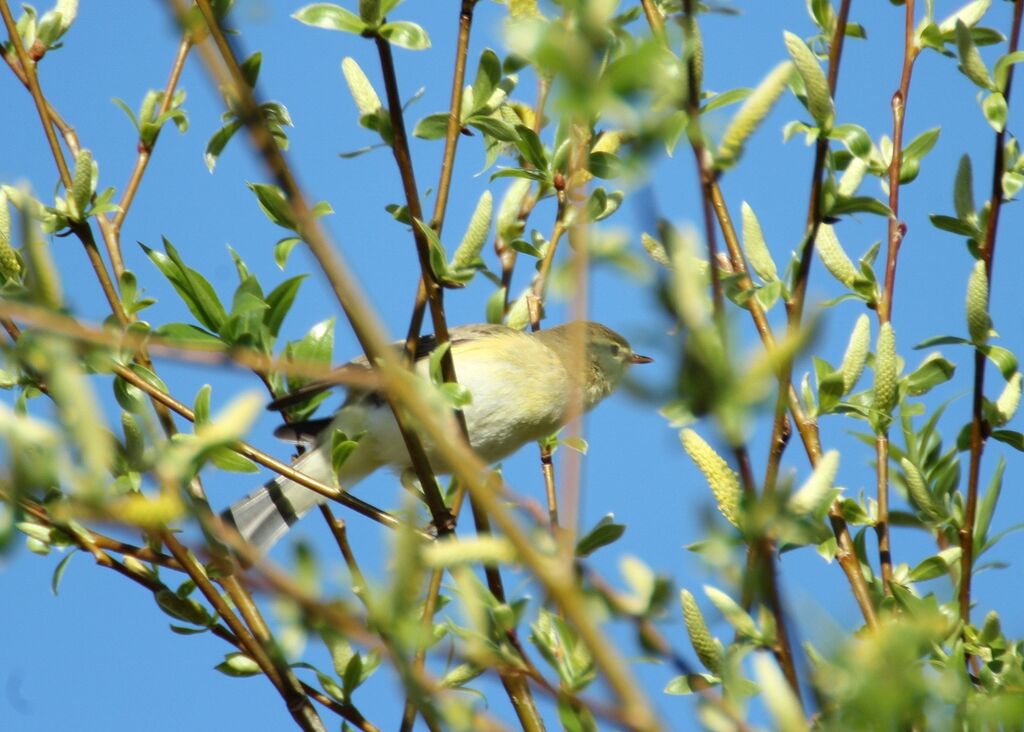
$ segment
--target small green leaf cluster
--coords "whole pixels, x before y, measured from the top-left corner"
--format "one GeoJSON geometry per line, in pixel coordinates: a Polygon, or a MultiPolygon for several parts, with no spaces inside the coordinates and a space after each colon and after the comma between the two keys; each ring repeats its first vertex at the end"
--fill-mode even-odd
{"type": "MultiPolygon", "coordinates": [[[[238,110],[233,108],[238,105],[237,97],[222,116],[222,125],[210,138],[205,148],[204,159],[208,169],[212,173],[220,156],[227,145],[244,123],[238,110]]],[[[259,110],[266,128],[280,149],[288,150],[289,141],[285,128],[294,125],[286,107],[281,102],[269,101],[259,104],[259,110]]],[[[255,52],[241,63],[241,72],[247,86],[251,89],[255,89],[262,64],[262,53],[255,52]]],[[[137,125],[140,131],[140,137],[145,143],[146,137],[146,116],[140,112],[137,125]]],[[[172,117],[181,129],[177,118],[172,117]]]]}

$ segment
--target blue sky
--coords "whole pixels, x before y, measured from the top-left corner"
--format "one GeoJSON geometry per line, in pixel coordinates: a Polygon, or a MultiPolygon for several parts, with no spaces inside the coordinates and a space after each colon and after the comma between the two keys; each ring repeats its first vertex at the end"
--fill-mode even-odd
{"type": "MultiPolygon", "coordinates": [[[[83,729],[288,728],[289,716],[265,679],[231,679],[211,670],[229,648],[212,636],[177,637],[145,592],[80,555],[73,559],[57,599],[49,591],[50,572],[60,557],[40,558],[19,548],[0,560],[0,674],[0,726],[30,732],[76,725],[83,729]]],[[[419,271],[409,234],[383,210],[401,196],[397,172],[386,149],[347,161],[335,154],[373,142],[372,133],[360,128],[339,67],[342,57],[353,55],[381,89],[373,44],[353,36],[308,29],[288,17],[303,3],[239,0],[234,19],[242,48],[264,52],[260,90],[287,106],[295,122],[288,156],[312,199],[329,201],[336,213],[324,220],[393,335],[404,333],[419,271]]],[[[239,251],[267,289],[288,276],[310,271],[283,335],[297,338],[319,320],[341,314],[308,254],[297,248],[283,274],[273,263],[272,246],[284,234],[261,215],[245,183],[268,180],[241,137],[229,145],[212,176],[203,164],[203,147],[220,122],[221,102],[193,57],[181,78],[192,128],[185,135],[166,129],[124,228],[125,260],[158,303],[152,319],[189,321],[188,311],[134,242],[156,246],[165,235],[228,299],[236,281],[227,244],[239,251]]],[[[712,509],[708,490],[653,402],[620,392],[588,417],[582,525],[591,525],[608,512],[629,528],[621,541],[594,561],[618,585],[620,557],[633,554],[702,598],[700,585],[716,581],[684,547],[699,538],[712,509]]],[[[909,232],[901,253],[894,317],[900,351],[912,366],[924,356],[908,347],[932,335],[964,332],[963,295],[971,260],[960,239],[932,228],[926,215],[952,211],[952,180],[960,154],[972,154],[978,203],[987,196],[993,137],[955,60],[925,52],[916,67],[908,108],[907,139],[940,124],[943,131],[918,180],[905,188],[902,199],[909,232]]],[[[178,40],[161,3],[84,4],[63,49],[48,56],[41,67],[43,89],[100,162],[100,187],[123,186],[136,156],[131,124],[110,99],[119,96],[135,108],[147,89],[163,87],[178,40]]],[[[735,216],[743,199],[755,207],[780,267],[803,232],[812,152],[799,138],[782,144],[781,126],[804,113],[795,99],[785,98],[749,145],[741,165],[723,178],[723,190],[735,216]]],[[[706,15],[706,86],[717,91],[755,84],[765,70],[784,58],[783,29],[807,37],[813,30],[802,2],[734,2],[740,16],[706,15]]],[[[870,41],[847,41],[837,97],[838,119],[864,125],[875,139],[891,132],[889,99],[898,82],[903,10],[886,3],[854,3],[853,18],[867,27],[870,41]]],[[[657,392],[668,387],[678,346],[647,282],[598,269],[591,285],[591,313],[658,360],[634,377],[657,392]]],[[[800,638],[828,646],[837,628],[855,626],[860,616],[839,570],[807,549],[785,555],[781,564],[786,598],[800,638]]],[[[422,23],[434,42],[429,52],[395,51],[402,96],[426,90],[409,112],[409,121],[446,108],[458,2],[407,0],[394,16],[422,23]]],[[[9,73],[1,73],[0,183],[26,181],[45,197],[58,180],[29,96],[9,73]]],[[[701,224],[692,155],[681,146],[674,157],[653,160],[639,196],[606,223],[625,232],[637,254],[640,231],[651,230],[650,207],[681,226],[701,224]]],[[[1018,205],[1008,205],[1001,220],[992,309],[1002,345],[1015,350],[1024,333],[1010,273],[1021,272],[1024,254],[1015,244],[1022,222],[1018,205]]],[[[499,200],[508,181],[487,182],[479,138],[462,138],[446,226],[446,242],[457,241],[481,192],[489,188],[499,200]]],[[[107,315],[99,292],[78,244],[72,237],[52,240],[73,313],[96,323],[107,315]]],[[[873,491],[872,452],[849,435],[861,425],[835,415],[822,422],[823,443],[844,452],[839,482],[851,494],[873,491]]],[[[203,383],[213,383],[214,407],[261,385],[253,376],[160,362],[159,369],[175,394],[188,403],[203,383]]],[[[976,578],[977,616],[998,608],[1009,634],[1024,631],[1014,591],[1022,570],[1013,565],[976,578]]],[[[929,396],[928,405],[954,399],[943,422],[947,446],[969,414],[970,353],[943,347],[959,368],[955,379],[929,396]]],[[[849,301],[827,311],[817,351],[836,364],[861,307],[849,301]]],[[[356,699],[369,718],[390,729],[399,715],[393,678],[381,673],[356,699]]],[[[693,711],[688,701],[660,693],[672,671],[645,663],[639,672],[664,718],[680,729],[693,711]]],[[[490,286],[482,278],[447,297],[449,323],[482,322],[490,286]]],[[[482,0],[474,25],[470,59],[487,47],[502,48],[503,6],[482,0]]],[[[534,449],[506,461],[504,474],[516,491],[542,501],[544,491],[534,449]]],[[[862,214],[836,227],[851,257],[885,236],[885,220],[862,214]]],[[[379,548],[359,558],[371,573],[385,573],[386,531],[353,515],[350,525],[354,545],[379,548]]],[[[1008,528],[1024,506],[1014,487],[1022,474],[1012,453],[994,529],[1008,528]]],[[[226,506],[260,479],[211,472],[206,483],[214,505],[226,506]]],[[[421,193],[435,186],[442,144],[416,141],[413,150],[421,193]]],[[[344,575],[321,524],[311,518],[295,530],[321,551],[333,581],[344,575]]],[[[396,507],[402,496],[392,475],[378,475],[359,486],[360,498],[396,507]]],[[[916,564],[930,549],[929,543],[903,529],[892,537],[896,561],[916,564]]],[[[274,418],[267,414],[252,431],[251,442],[284,459],[290,450],[272,438],[274,418]]],[[[812,306],[840,293],[837,283],[815,262],[809,295],[812,306]]],[[[769,424],[762,416],[752,426],[750,444],[756,474],[763,474],[769,424]]],[[[336,361],[356,355],[359,347],[339,317],[336,361]]],[[[690,651],[675,603],[664,630],[676,646],[690,651]]],[[[750,322],[737,313],[733,319],[740,349],[757,348],[750,322]]],[[[997,2],[984,25],[1008,30],[1010,3],[997,2]]],[[[981,483],[986,486],[1004,446],[992,443],[985,453],[981,483]]],[[[785,463],[801,480],[809,470],[795,442],[785,463]]],[[[1024,546],[1011,534],[995,558],[1012,560],[1024,546]]],[[[552,210],[541,206],[532,224],[549,231],[552,210]]],[[[506,701],[492,694],[491,711],[503,719],[510,716],[506,701]]],[[[729,110],[707,120],[713,135],[724,127],[729,110]]],[[[948,597],[949,585],[938,579],[921,587],[948,597]]],[[[108,384],[99,384],[106,408],[115,414],[108,384]]],[[[1012,101],[1009,127],[1014,132],[1020,103],[1012,101]]],[[[997,374],[989,369],[990,393],[1001,387],[997,374]]],[[[39,401],[33,412],[47,417],[50,407],[39,401]]],[[[939,1],[939,18],[957,6],[939,1]]],[[[880,195],[871,179],[861,192],[880,195]]],[[[713,441],[713,424],[697,428],[713,441]]],[[[287,562],[286,545],[273,556],[287,562]]],[[[712,627],[729,638],[724,622],[712,627]]]]}

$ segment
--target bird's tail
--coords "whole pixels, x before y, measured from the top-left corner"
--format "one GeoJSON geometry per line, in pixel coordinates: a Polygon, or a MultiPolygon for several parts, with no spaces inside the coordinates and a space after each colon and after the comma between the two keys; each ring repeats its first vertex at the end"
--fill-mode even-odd
{"type": "MultiPolygon", "coordinates": [[[[266,553],[286,533],[289,528],[313,508],[325,500],[322,495],[282,476],[278,476],[235,503],[221,515],[224,520],[234,525],[242,536],[259,553],[266,553]]],[[[293,466],[297,470],[321,482],[333,485],[334,481],[330,461],[325,454],[329,448],[320,446],[304,454],[293,466]]],[[[365,468],[360,469],[359,460],[350,460],[346,464],[343,476],[338,477],[346,490],[371,471],[365,468]]]]}

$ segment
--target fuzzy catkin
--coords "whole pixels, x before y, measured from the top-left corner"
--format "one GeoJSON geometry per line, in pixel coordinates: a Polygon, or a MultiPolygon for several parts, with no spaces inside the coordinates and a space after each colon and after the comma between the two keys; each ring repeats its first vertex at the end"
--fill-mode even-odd
{"type": "Polygon", "coordinates": [[[891,323],[882,323],[877,341],[874,367],[875,373],[875,381],[874,408],[881,413],[888,415],[895,405],[897,390],[897,363],[895,345],[895,335],[891,323]]]}
{"type": "Polygon", "coordinates": [[[718,454],[693,429],[683,429],[679,435],[685,451],[705,476],[715,497],[719,511],[734,526],[739,526],[739,508],[741,493],[738,476],[718,454]]]}
{"type": "Polygon", "coordinates": [[[701,611],[692,593],[684,589],[681,592],[681,601],[685,625],[692,646],[698,658],[705,667],[713,673],[718,673],[722,658],[722,649],[711,634],[701,611]]]}
{"type": "Polygon", "coordinates": [[[847,394],[855,387],[863,372],[870,345],[870,318],[865,314],[860,314],[851,335],[839,369],[843,380],[843,394],[847,394]]]}
{"type": "Polygon", "coordinates": [[[989,289],[987,272],[984,261],[977,260],[969,278],[966,297],[966,315],[968,331],[973,344],[982,345],[987,342],[992,323],[988,310],[989,289]]]}

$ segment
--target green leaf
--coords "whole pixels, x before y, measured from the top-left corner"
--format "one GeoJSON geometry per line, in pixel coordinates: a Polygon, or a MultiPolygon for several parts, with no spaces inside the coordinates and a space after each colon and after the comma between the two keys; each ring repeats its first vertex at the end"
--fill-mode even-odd
{"type": "Polygon", "coordinates": [[[1005,379],[1009,379],[1018,369],[1018,363],[1014,354],[1006,348],[989,344],[985,344],[977,347],[1000,371],[1005,379]]]}
{"type": "Polygon", "coordinates": [[[260,467],[246,457],[241,455],[227,447],[215,447],[210,450],[208,456],[209,462],[220,469],[229,472],[249,474],[260,472],[260,467]]]}
{"type": "Polygon", "coordinates": [[[177,251],[165,237],[163,241],[167,255],[162,254],[142,245],[143,250],[171,283],[188,308],[201,324],[214,332],[220,332],[227,317],[225,310],[211,284],[200,274],[185,265],[177,251]]]}
{"type": "Polygon", "coordinates": [[[358,6],[360,19],[370,25],[375,25],[383,16],[381,8],[381,0],[359,0],[358,6]]]}
{"type": "Polygon", "coordinates": [[[993,74],[996,86],[1000,90],[1005,91],[1009,71],[1011,66],[1024,60],[1024,51],[1016,51],[1002,56],[996,61],[993,70],[993,74]]]}
{"type": "Polygon", "coordinates": [[[994,430],[990,435],[991,438],[1008,445],[1019,451],[1024,452],[1024,435],[1019,432],[1010,430],[994,430]]]}
{"type": "Polygon", "coordinates": [[[226,347],[218,336],[191,324],[181,323],[169,323],[161,326],[153,331],[154,335],[178,342],[188,347],[199,347],[221,349],[226,347]]]}
{"type": "Polygon", "coordinates": [[[202,605],[196,601],[179,595],[167,589],[159,589],[154,594],[157,603],[161,610],[173,618],[201,626],[209,626],[213,619],[202,605]]]}
{"type": "Polygon", "coordinates": [[[504,316],[504,306],[507,294],[507,288],[503,287],[498,287],[488,298],[485,309],[485,318],[487,323],[492,324],[501,324],[504,316]]]}
{"type": "Polygon", "coordinates": [[[936,353],[926,359],[917,369],[906,377],[907,390],[909,394],[916,396],[924,394],[939,384],[947,382],[953,377],[956,365],[936,353]]]}
{"type": "Polygon", "coordinates": [[[473,96],[475,108],[478,108],[486,104],[494,90],[498,85],[501,79],[501,63],[496,53],[488,47],[481,54],[478,65],[476,76],[473,83],[473,96]]]}
{"type": "Polygon", "coordinates": [[[919,135],[905,147],[901,161],[900,183],[908,183],[916,178],[920,167],[920,163],[923,158],[934,146],[939,138],[940,128],[935,127],[919,135]]]}
{"type": "Polygon", "coordinates": [[[921,562],[909,572],[908,579],[912,582],[919,582],[929,580],[946,574],[951,566],[960,558],[960,547],[954,547],[937,555],[929,557],[921,562]]]}
{"type": "Polygon", "coordinates": [[[51,590],[54,596],[57,596],[60,583],[68,565],[76,550],[73,549],[64,556],[58,564],[53,573],[51,581],[51,590]]]}
{"type": "Polygon", "coordinates": [[[207,144],[204,154],[204,161],[209,171],[213,172],[219,157],[230,140],[241,127],[241,122],[238,120],[232,120],[217,130],[211,137],[207,144]]]}
{"type": "Polygon", "coordinates": [[[585,705],[572,703],[565,697],[560,695],[557,706],[558,718],[564,732],[597,732],[599,728],[591,711],[585,705]]]}
{"type": "Polygon", "coordinates": [[[725,593],[709,585],[704,585],[704,591],[711,601],[733,627],[740,636],[752,639],[756,639],[759,635],[753,618],[737,603],[725,593]]]}
{"type": "Polygon", "coordinates": [[[332,466],[335,474],[340,474],[341,470],[345,463],[358,446],[359,441],[364,436],[365,432],[359,434],[351,438],[339,429],[335,429],[332,434],[331,451],[331,456],[332,466]]]}
{"type": "Polygon", "coordinates": [[[299,237],[285,237],[277,242],[274,247],[274,260],[278,267],[283,270],[294,247],[302,241],[299,237]]]}
{"type": "Polygon", "coordinates": [[[470,117],[466,120],[466,124],[479,130],[486,135],[491,137],[501,142],[513,143],[520,138],[513,127],[506,122],[495,117],[482,115],[475,115],[470,117]]]}
{"type": "Polygon", "coordinates": [[[378,31],[379,35],[389,42],[390,44],[413,50],[421,50],[429,48],[431,44],[428,34],[422,27],[415,23],[407,21],[397,21],[387,23],[380,27],[378,31]]]}
{"type": "Polygon", "coordinates": [[[307,25],[324,29],[360,34],[367,30],[369,26],[354,13],[337,5],[330,3],[315,3],[306,6],[295,12],[292,17],[307,25]]]}
{"type": "Polygon", "coordinates": [[[247,187],[255,193],[260,207],[268,218],[274,223],[282,227],[295,231],[298,227],[298,222],[294,217],[294,213],[291,205],[287,200],[284,193],[278,186],[271,184],[247,183],[247,187]]]}
{"type": "Polygon", "coordinates": [[[932,150],[938,139],[941,131],[941,127],[934,127],[920,134],[904,148],[903,154],[904,158],[911,157],[921,158],[932,150]]]}
{"type": "Polygon", "coordinates": [[[850,197],[838,197],[827,212],[828,216],[837,217],[844,214],[857,213],[870,213],[887,218],[891,217],[892,213],[888,206],[881,201],[871,197],[854,196],[850,197]]]}
{"type": "Polygon", "coordinates": [[[264,323],[272,337],[276,338],[283,320],[289,311],[300,287],[307,275],[300,275],[288,279],[282,282],[269,293],[266,298],[267,309],[264,315],[264,323]]]}
{"type": "Polygon", "coordinates": [[[718,678],[710,674],[701,673],[697,674],[681,675],[674,678],[667,684],[663,691],[667,694],[672,695],[688,695],[697,690],[701,690],[720,683],[718,678]]]}
{"type": "Polygon", "coordinates": [[[134,112],[125,101],[116,97],[111,100],[115,105],[122,109],[129,118],[137,131],[140,129],[139,121],[134,112]]]}
{"type": "Polygon", "coordinates": [[[988,489],[979,503],[974,532],[973,540],[976,548],[980,548],[987,537],[993,515],[1001,493],[1006,462],[1004,458],[1000,457],[995,471],[990,481],[988,489]]]}
{"type": "Polygon", "coordinates": [[[537,133],[532,129],[524,125],[516,125],[515,129],[519,136],[516,145],[524,159],[539,171],[546,171],[548,167],[547,153],[537,133]]]}
{"type": "Polygon", "coordinates": [[[251,88],[255,87],[260,72],[262,61],[262,53],[258,51],[252,54],[241,63],[240,69],[247,85],[251,88]]]}
{"type": "Polygon", "coordinates": [[[982,109],[985,117],[991,127],[997,132],[1002,132],[1005,128],[1007,116],[1007,103],[1003,94],[997,91],[990,94],[982,101],[982,109]]]}
{"type": "Polygon", "coordinates": [[[971,161],[969,155],[965,154],[960,158],[954,184],[953,199],[957,219],[965,221],[976,215],[976,209],[973,192],[973,181],[971,161]]]}
{"type": "Polygon", "coordinates": [[[214,667],[215,669],[226,675],[234,677],[244,677],[256,675],[262,673],[258,664],[248,656],[242,653],[235,652],[226,654],[223,662],[214,667]]]}
{"type": "Polygon", "coordinates": [[[316,323],[302,339],[289,343],[287,348],[288,356],[296,361],[316,366],[316,365],[329,366],[333,352],[334,336],[334,317],[316,323]]]}
{"type": "Polygon", "coordinates": [[[872,144],[870,136],[864,128],[858,125],[848,123],[835,126],[829,133],[829,138],[841,140],[854,157],[866,160],[870,158],[872,150],[872,144]]]}
{"type": "Polygon", "coordinates": [[[427,240],[429,247],[429,261],[433,275],[438,281],[442,282],[446,281],[448,274],[448,260],[446,252],[442,243],[433,228],[419,219],[415,219],[415,225],[423,234],[427,240]]]}
{"type": "Polygon", "coordinates": [[[582,558],[588,556],[598,549],[617,541],[625,532],[627,526],[615,523],[613,514],[607,514],[585,535],[577,541],[575,552],[577,557],[582,558]]]}
{"type": "Polygon", "coordinates": [[[981,233],[977,226],[957,218],[943,215],[931,214],[929,218],[931,222],[935,227],[948,232],[972,238],[979,238],[981,233]]]}
{"type": "Polygon", "coordinates": [[[613,153],[605,152],[592,152],[589,157],[588,165],[588,169],[596,178],[609,179],[619,177],[623,171],[623,166],[619,157],[613,153]]]}
{"type": "Polygon", "coordinates": [[[958,19],[955,28],[956,43],[960,59],[960,70],[973,82],[981,88],[992,91],[996,91],[994,82],[979,52],[968,27],[958,19]]]}
{"type": "Polygon", "coordinates": [[[427,116],[418,121],[413,130],[413,135],[419,138],[424,139],[431,140],[444,138],[447,132],[447,127],[449,118],[449,114],[446,112],[433,114],[427,116]]]}
{"type": "Polygon", "coordinates": [[[705,114],[728,105],[736,103],[745,99],[750,96],[754,89],[749,87],[742,87],[729,90],[728,91],[716,94],[707,101],[701,109],[701,114],[705,114]]]}

